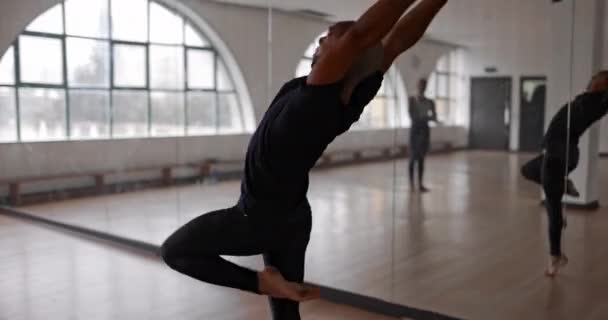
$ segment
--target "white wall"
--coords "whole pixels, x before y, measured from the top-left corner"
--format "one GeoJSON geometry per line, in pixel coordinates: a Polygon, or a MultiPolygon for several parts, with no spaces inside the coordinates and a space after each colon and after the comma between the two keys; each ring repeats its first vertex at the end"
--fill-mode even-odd
{"type": "MultiPolygon", "coordinates": [[[[552,34],[556,37],[569,39],[571,27],[568,21],[551,21],[549,13],[552,5],[550,1],[532,1],[526,0],[496,1],[473,0],[462,2],[470,6],[472,1],[483,1],[487,4],[476,7],[470,7],[471,20],[464,24],[454,21],[444,22],[453,24],[457,29],[469,31],[474,42],[468,46],[468,69],[471,76],[507,76],[512,78],[512,103],[510,149],[516,151],[519,147],[520,85],[521,76],[551,76],[551,61],[569,52],[569,47],[553,48],[550,45],[558,39],[551,39],[552,34]],[[499,73],[488,75],[482,69],[488,66],[496,66],[499,73]],[[552,30],[561,30],[553,34],[552,30]],[[474,18],[480,16],[484,19],[474,18]]],[[[548,88],[546,126],[556,110],[568,101],[567,97],[560,96],[560,90],[552,90],[550,82],[548,88]]],[[[603,68],[608,69],[608,19],[608,6],[604,2],[602,10],[598,15],[602,16],[604,26],[602,62],[603,68]]],[[[608,119],[604,118],[601,125],[600,152],[608,153],[608,119]]],[[[591,13],[578,12],[577,21],[583,23],[590,20],[591,13]]],[[[575,41],[586,35],[576,31],[575,41]]],[[[580,9],[586,2],[578,1],[576,6],[580,9]]],[[[453,14],[449,17],[457,18],[462,15],[453,14]]],[[[579,92],[585,88],[580,86],[575,89],[579,92]]]]}
{"type": "Polygon", "coordinates": [[[452,35],[467,48],[465,68],[467,74],[472,77],[511,77],[512,83],[510,150],[517,150],[519,146],[520,86],[520,77],[525,76],[546,76],[549,68],[548,59],[551,55],[550,46],[550,31],[551,25],[548,13],[550,6],[550,0],[537,1],[523,0],[495,1],[483,0],[460,1],[450,2],[444,11],[439,17],[433,30],[439,35],[452,35]],[[499,72],[489,74],[484,71],[485,67],[496,67],[499,72]]]}
{"type": "MultiPolygon", "coordinates": [[[[601,55],[603,58],[601,64],[603,70],[608,70],[608,19],[605,19],[605,17],[608,17],[608,4],[604,3],[604,8],[603,13],[604,21],[603,44],[603,50],[601,55]]],[[[600,153],[608,153],[608,117],[604,117],[603,121],[602,119],[600,138],[600,153]]]]}
{"type": "MultiPolygon", "coordinates": [[[[602,49],[602,52],[597,55],[600,59],[599,64],[603,70],[608,70],[608,19],[604,18],[608,16],[608,4],[600,2],[598,2],[598,5],[603,6],[603,12],[598,14],[602,15],[603,19],[599,22],[603,23],[603,34],[598,37],[603,43],[599,45],[602,49]]],[[[600,127],[599,148],[599,152],[604,154],[608,152],[608,117],[604,117],[601,121],[600,127]]],[[[575,40],[583,36],[581,33],[577,32],[575,34],[575,40]]],[[[563,28],[563,33],[568,33],[571,31],[569,29],[563,28]]],[[[586,21],[587,17],[579,17],[577,18],[586,21]]],[[[579,85],[578,90],[583,90],[584,86],[579,85]]],[[[566,51],[562,51],[556,54],[566,54],[566,51]]],[[[562,104],[566,102],[566,100],[559,102],[562,104]]]]}
{"type": "Polygon", "coordinates": [[[15,38],[34,18],[54,5],[59,2],[56,0],[29,0],[24,1],[0,1],[0,52],[4,52],[10,45],[15,38]]]}
{"type": "MultiPolygon", "coordinates": [[[[602,33],[605,16],[600,12],[603,0],[590,0],[575,2],[563,2],[553,6],[551,13],[553,23],[552,36],[552,48],[555,54],[551,58],[551,75],[549,79],[548,90],[549,104],[553,107],[547,110],[546,119],[550,119],[558,108],[561,103],[568,100],[585,89],[592,74],[596,72],[601,66],[603,44],[602,33]],[[571,39],[572,26],[574,26],[575,36],[571,39]],[[576,14],[573,18],[573,9],[575,9],[576,14]]],[[[599,191],[598,159],[599,145],[599,124],[596,124],[586,131],[579,141],[580,157],[577,168],[570,176],[581,192],[581,196],[575,199],[567,198],[566,202],[580,204],[589,204],[598,199],[599,191]]]]}
{"type": "Polygon", "coordinates": [[[604,70],[608,70],[608,19],[604,18],[608,16],[608,4],[607,5],[604,1],[604,10],[603,15],[604,19],[603,46],[602,58],[603,57],[602,67],[604,70]]]}
{"type": "Polygon", "coordinates": [[[292,78],[298,63],[310,42],[327,27],[327,23],[311,18],[274,11],[273,16],[273,44],[270,49],[272,53],[272,82],[269,87],[268,81],[269,77],[268,16],[268,11],[263,9],[222,4],[212,2],[188,0],[183,3],[209,24],[221,37],[235,57],[251,93],[256,120],[260,118],[264,113],[273,94],[277,92],[284,82],[292,78]]]}
{"type": "MultiPolygon", "coordinates": [[[[244,157],[249,135],[166,138],[99,141],[75,141],[42,143],[0,144],[0,178],[54,174],[153,166],[171,163],[185,163],[211,157],[238,159],[244,157]]],[[[269,73],[268,47],[267,42],[268,19],[267,10],[193,0],[185,0],[178,3],[167,1],[169,5],[188,8],[191,14],[199,15],[221,40],[234,59],[242,74],[253,104],[255,117],[259,119],[268,106],[269,94],[274,94],[284,82],[292,78],[300,58],[311,41],[327,27],[327,22],[283,12],[275,12],[273,17],[272,82],[268,85],[269,73]]],[[[49,0],[0,1],[0,53],[5,50],[27,24],[40,14],[58,2],[49,0]]],[[[431,41],[423,41],[414,48],[412,52],[398,60],[398,65],[406,84],[413,85],[420,76],[428,75],[434,67],[436,59],[451,48],[447,45],[431,41]],[[416,63],[412,64],[414,54],[416,63]]],[[[329,149],[350,148],[358,146],[392,145],[395,133],[391,129],[367,132],[351,132],[338,139],[329,149]]],[[[446,127],[434,130],[433,141],[449,141],[458,146],[466,144],[466,129],[446,127]]],[[[400,143],[407,143],[407,130],[398,130],[397,135],[400,143]]]]}
{"type": "MultiPolygon", "coordinates": [[[[41,143],[20,143],[0,145],[0,178],[43,175],[50,175],[66,173],[111,170],[155,166],[178,163],[190,163],[209,158],[232,159],[243,159],[247,144],[249,140],[249,135],[231,135],[229,136],[220,136],[177,138],[133,139],[98,141],[68,141],[41,143]]],[[[376,147],[381,146],[392,146],[396,131],[387,129],[370,131],[353,131],[338,138],[327,150],[335,150],[376,147]]],[[[464,147],[466,143],[466,129],[454,127],[435,127],[432,134],[434,143],[449,141],[458,147],[464,147]]],[[[398,144],[407,144],[409,129],[398,129],[396,132],[398,144]]]]}
{"type": "MultiPolygon", "coordinates": [[[[547,14],[550,2],[522,0],[502,1],[470,0],[459,2],[450,2],[431,27],[433,34],[443,35],[450,34],[453,38],[447,37],[443,40],[456,42],[466,47],[467,55],[465,72],[471,76],[509,76],[513,79],[511,142],[511,149],[518,149],[519,115],[519,80],[521,75],[548,75],[548,58],[557,53],[550,50],[550,21],[547,14]],[[498,67],[498,74],[487,75],[483,69],[487,66],[498,67]]],[[[274,10],[272,36],[273,44],[270,50],[267,45],[268,18],[266,9],[243,7],[196,0],[181,0],[179,4],[187,7],[195,14],[205,20],[220,37],[234,58],[243,75],[245,85],[249,91],[253,107],[253,114],[257,120],[264,112],[271,97],[285,81],[292,77],[298,62],[307,45],[326,28],[327,22],[274,10]],[[268,73],[269,65],[268,52],[272,52],[272,75],[268,73]]],[[[0,52],[4,51],[24,27],[38,15],[55,4],[57,0],[0,1],[0,52]]],[[[455,47],[443,42],[424,40],[397,61],[397,66],[408,88],[413,92],[417,79],[428,75],[434,67],[436,59],[455,47]]],[[[608,130],[604,130],[601,138],[602,150],[608,152],[608,130]]],[[[154,144],[161,140],[155,139],[146,143],[154,144]]],[[[608,56],[603,63],[608,68],[608,56]]],[[[206,137],[193,139],[210,140],[206,137]]],[[[608,39],[604,45],[608,49],[608,39]]]]}
{"type": "MultiPolygon", "coordinates": [[[[69,141],[42,143],[0,144],[0,179],[16,177],[63,174],[70,173],[108,171],[146,167],[155,167],[170,164],[183,164],[199,162],[207,158],[234,159],[243,159],[250,135],[221,136],[176,138],[140,139],[98,141],[69,141]]],[[[400,145],[408,144],[409,129],[392,130],[352,131],[339,137],[327,150],[332,151],[347,150],[393,146],[395,141],[400,145]]],[[[435,127],[432,132],[432,146],[450,142],[455,147],[467,147],[468,131],[462,127],[435,127]]],[[[54,190],[60,187],[90,186],[93,182],[89,179],[72,179],[67,180],[33,183],[23,186],[23,192],[54,190]]],[[[120,174],[112,176],[110,180],[140,179],[160,176],[160,171],[144,171],[139,174],[120,174]]],[[[8,194],[8,186],[0,186],[0,198],[8,194]]],[[[195,174],[195,169],[190,174],[195,174]]]]}
{"type": "Polygon", "coordinates": [[[445,54],[454,49],[457,49],[455,45],[433,40],[423,40],[398,58],[395,65],[402,75],[406,86],[409,90],[410,94],[416,93],[417,83],[420,78],[428,78],[430,74],[435,68],[437,60],[445,54]]]}

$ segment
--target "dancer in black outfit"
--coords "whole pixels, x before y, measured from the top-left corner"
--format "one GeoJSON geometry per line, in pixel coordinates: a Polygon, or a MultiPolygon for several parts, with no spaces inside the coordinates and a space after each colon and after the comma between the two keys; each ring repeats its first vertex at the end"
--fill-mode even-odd
{"type": "Polygon", "coordinates": [[[435,104],[433,100],[427,98],[425,94],[427,87],[427,79],[420,79],[418,85],[418,95],[409,99],[409,106],[408,110],[411,121],[409,151],[409,175],[411,190],[415,191],[415,168],[417,164],[418,180],[418,187],[420,192],[428,192],[429,190],[423,183],[425,164],[425,158],[430,146],[430,132],[429,121],[437,122],[437,117],[435,104]]]}
{"type": "Polygon", "coordinates": [[[601,71],[593,77],[586,92],[576,97],[570,105],[570,123],[569,140],[567,140],[568,129],[568,105],[563,106],[553,118],[544,137],[542,145],[544,149],[543,154],[526,163],[522,168],[522,175],[528,179],[542,185],[546,198],[546,207],[548,215],[549,226],[550,258],[549,265],[545,273],[550,277],[554,277],[560,268],[564,266],[568,260],[561,250],[561,238],[564,221],[562,211],[562,198],[564,193],[577,197],[578,192],[571,180],[565,181],[566,165],[568,174],[578,166],[579,154],[578,144],[580,138],[589,127],[608,113],[608,71],[601,71]]]}
{"type": "Polygon", "coordinates": [[[216,211],[202,215],[184,225],[167,239],[162,246],[161,256],[171,268],[201,281],[270,296],[273,319],[300,319],[298,302],[319,297],[319,289],[303,285],[305,253],[311,230],[311,209],[306,197],[309,182],[308,174],[326,148],[336,137],[349,129],[379,90],[385,73],[399,55],[412,46],[421,38],[433,18],[448,0],[423,0],[401,19],[402,15],[415,0],[378,0],[357,22],[340,22],[330,27],[327,35],[319,41],[311,73],[306,77],[295,79],[286,83],[271,104],[250,141],[246,156],[245,171],[240,199],[234,207],[216,211]],[[352,89],[344,86],[345,76],[351,67],[368,49],[382,45],[383,50],[377,70],[352,89]],[[263,254],[267,268],[259,273],[224,260],[220,255],[244,256],[263,254]]]}

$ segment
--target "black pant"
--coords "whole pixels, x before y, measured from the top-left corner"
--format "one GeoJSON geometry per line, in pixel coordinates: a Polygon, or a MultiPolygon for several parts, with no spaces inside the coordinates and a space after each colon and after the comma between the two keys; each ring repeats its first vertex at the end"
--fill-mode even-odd
{"type": "MultiPolygon", "coordinates": [[[[292,212],[269,213],[265,212],[245,212],[242,205],[211,212],[200,216],[187,223],[170,236],[162,245],[161,254],[164,260],[172,269],[201,281],[217,285],[239,289],[259,294],[257,275],[255,271],[239,266],[220,257],[220,255],[245,256],[263,254],[265,263],[278,269],[288,281],[303,282],[304,274],[305,253],[309,240],[312,223],[311,210],[309,204],[305,202],[292,212]]],[[[300,319],[299,303],[289,300],[272,298],[270,302],[274,320],[300,319]]]]}
{"type": "MultiPolygon", "coordinates": [[[[562,254],[561,249],[561,237],[564,222],[562,212],[562,200],[565,190],[565,181],[564,177],[566,170],[566,153],[558,151],[547,152],[531,160],[522,167],[522,175],[527,179],[542,185],[546,199],[545,204],[548,215],[550,254],[554,256],[559,256],[562,254]]],[[[579,153],[577,149],[573,147],[568,158],[568,173],[572,172],[578,165],[579,153]]]]}
{"type": "Polygon", "coordinates": [[[413,188],[415,181],[414,175],[416,166],[417,164],[418,180],[419,186],[423,186],[423,181],[425,165],[425,158],[429,148],[430,142],[430,129],[426,126],[417,127],[414,125],[411,129],[410,137],[409,156],[409,173],[410,183],[413,188]]]}

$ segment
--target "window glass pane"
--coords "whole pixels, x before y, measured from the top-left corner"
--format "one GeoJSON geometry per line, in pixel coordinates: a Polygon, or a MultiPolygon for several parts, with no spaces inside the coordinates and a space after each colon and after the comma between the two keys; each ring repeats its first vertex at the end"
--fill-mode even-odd
{"type": "Polygon", "coordinates": [[[184,93],[166,92],[153,92],[151,94],[152,122],[151,132],[152,136],[180,136],[185,134],[185,125],[184,120],[185,116],[184,101],[184,93]]]}
{"type": "Polygon", "coordinates": [[[439,59],[437,63],[437,71],[442,72],[448,72],[450,71],[449,67],[449,55],[445,55],[439,59]]]}
{"type": "Polygon", "coordinates": [[[65,91],[58,89],[26,88],[19,88],[20,107],[21,137],[22,141],[38,141],[61,140],[66,139],[66,118],[65,91]]]}
{"type": "Polygon", "coordinates": [[[17,139],[16,108],[15,101],[15,89],[11,88],[4,87],[0,87],[0,116],[0,138],[0,142],[15,142],[17,139]]]}
{"type": "Polygon", "coordinates": [[[457,49],[452,51],[451,51],[449,55],[449,63],[450,61],[449,71],[452,73],[459,73],[458,66],[459,68],[460,62],[460,57],[459,50],[457,49]]]}
{"type": "Polygon", "coordinates": [[[72,139],[93,139],[108,138],[110,134],[109,113],[110,109],[109,104],[109,91],[85,90],[71,90],[69,94],[70,102],[70,134],[72,139]]]}
{"type": "Polygon", "coordinates": [[[382,96],[386,95],[387,90],[387,86],[388,82],[386,76],[382,83],[380,88],[377,93],[377,96],[382,96]]]}
{"type": "Polygon", "coordinates": [[[387,114],[386,115],[387,109],[387,104],[385,98],[378,97],[373,99],[370,104],[366,107],[366,111],[369,112],[370,116],[369,124],[371,128],[382,128],[386,126],[387,114]]]}
{"type": "Polygon", "coordinates": [[[449,95],[449,79],[447,75],[442,74],[438,74],[437,76],[438,86],[438,91],[437,96],[441,98],[447,98],[449,95]]]}
{"type": "Polygon", "coordinates": [[[215,71],[214,54],[212,51],[204,50],[198,50],[190,49],[188,52],[188,84],[190,88],[205,89],[215,89],[215,71]]]}
{"type": "Polygon", "coordinates": [[[185,39],[186,45],[193,46],[205,47],[210,46],[209,41],[202,36],[194,27],[189,24],[186,24],[185,31],[185,39]]]}
{"type": "MultiPolygon", "coordinates": [[[[432,73],[427,82],[426,96],[431,99],[436,98],[437,94],[437,77],[436,73],[432,73]]],[[[416,88],[414,95],[418,95],[418,89],[416,88]]]]}
{"type": "Polygon", "coordinates": [[[63,34],[63,12],[61,3],[56,5],[39,16],[32,22],[26,28],[27,31],[42,32],[48,33],[63,34]]]}
{"type": "Polygon", "coordinates": [[[296,77],[300,77],[307,76],[310,72],[312,68],[311,67],[312,60],[308,59],[302,59],[299,63],[297,68],[296,71],[296,77]]]}
{"type": "Polygon", "coordinates": [[[438,120],[442,122],[448,123],[450,118],[450,112],[449,105],[450,107],[448,100],[442,99],[437,99],[439,100],[435,100],[436,105],[436,109],[438,120]]]}
{"type": "Polygon", "coordinates": [[[112,38],[120,40],[146,42],[148,39],[148,29],[147,0],[112,0],[111,6],[112,10],[112,38]]]}
{"type": "Polygon", "coordinates": [[[214,134],[216,133],[217,119],[216,94],[212,92],[189,92],[187,97],[188,129],[188,135],[197,135],[214,134]]]}
{"type": "Polygon", "coordinates": [[[369,106],[366,107],[361,115],[359,120],[352,125],[351,128],[355,130],[361,130],[369,128],[371,128],[371,122],[372,118],[371,116],[370,107],[373,103],[373,101],[371,101],[369,106]]]}
{"type": "Polygon", "coordinates": [[[411,126],[411,120],[408,113],[409,103],[406,99],[406,103],[398,103],[398,113],[399,115],[398,120],[398,125],[401,127],[407,128],[411,126]]]}
{"type": "Polygon", "coordinates": [[[378,94],[387,97],[394,97],[396,96],[395,92],[397,83],[397,73],[395,69],[391,68],[386,74],[383,81],[382,86],[378,94]]]}
{"type": "Polygon", "coordinates": [[[459,79],[458,75],[453,74],[449,76],[450,85],[449,83],[449,98],[452,99],[456,99],[458,98],[458,94],[460,87],[459,79]]]}
{"type": "Polygon", "coordinates": [[[183,19],[178,15],[167,9],[159,4],[150,1],[150,42],[173,44],[183,44],[183,19]]]}
{"type": "Polygon", "coordinates": [[[113,137],[127,138],[136,137],[144,137],[148,135],[148,93],[145,91],[119,90],[113,91],[113,137]]]}
{"type": "Polygon", "coordinates": [[[400,111],[397,105],[397,99],[393,97],[389,98],[385,98],[385,114],[383,128],[394,128],[399,124],[400,120],[400,111]]]}
{"type": "MultiPolygon", "coordinates": [[[[66,20],[66,33],[72,35],[107,38],[109,32],[109,28],[108,24],[109,20],[108,11],[108,0],[69,0],[65,2],[66,20]]],[[[132,15],[138,15],[138,13],[132,13],[132,15]]]]}
{"type": "Polygon", "coordinates": [[[103,87],[108,89],[109,85],[109,43],[105,41],[92,40],[68,37],[66,41],[67,51],[68,77],[69,86],[103,87]]]}
{"type": "Polygon", "coordinates": [[[238,99],[236,94],[228,93],[220,93],[218,97],[218,111],[219,129],[221,133],[234,133],[242,131],[242,121],[240,112],[239,107],[238,99]]]}
{"type": "Polygon", "coordinates": [[[60,39],[30,36],[20,36],[19,44],[20,46],[20,74],[22,82],[49,84],[63,84],[63,68],[62,45],[60,39]]]}
{"type": "Polygon", "coordinates": [[[14,66],[14,51],[12,45],[4,54],[0,60],[0,84],[15,84],[14,73],[15,71],[14,66]]]}
{"type": "Polygon", "coordinates": [[[128,45],[118,44],[113,47],[114,55],[114,86],[131,87],[146,87],[146,51],[145,47],[137,45],[128,45]]]}
{"type": "Polygon", "coordinates": [[[150,45],[150,79],[152,88],[161,89],[184,89],[184,77],[183,46],[166,46],[150,45]]]}
{"type": "Polygon", "coordinates": [[[234,90],[234,88],[231,77],[230,76],[224,63],[221,59],[218,59],[218,85],[218,90],[226,91],[230,91],[234,90]]]}

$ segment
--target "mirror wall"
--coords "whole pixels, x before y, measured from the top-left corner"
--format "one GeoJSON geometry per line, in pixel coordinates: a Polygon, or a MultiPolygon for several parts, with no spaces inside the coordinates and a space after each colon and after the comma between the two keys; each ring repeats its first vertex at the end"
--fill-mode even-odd
{"type": "MultiPolygon", "coordinates": [[[[508,1],[469,0],[448,2],[417,43],[402,54],[385,74],[381,88],[355,124],[328,147],[311,173],[308,197],[312,211],[312,230],[306,254],[306,281],[412,307],[467,318],[493,318],[517,308],[522,316],[541,317],[547,310],[535,306],[553,302],[556,293],[539,282],[549,251],[546,208],[539,207],[543,161],[537,158],[548,146],[540,144],[555,114],[586,87],[591,76],[604,66],[602,34],[605,27],[603,4],[578,1],[508,1]],[[523,165],[536,179],[521,175],[523,165]]],[[[0,39],[0,111],[0,195],[3,204],[37,216],[159,246],[174,230],[203,213],[234,206],[240,197],[245,155],[251,136],[283,84],[294,78],[308,75],[319,39],[335,21],[357,19],[373,1],[280,1],[84,0],[46,1],[28,0],[29,10],[7,20],[0,39]]],[[[570,177],[581,196],[565,198],[570,203],[585,207],[599,200],[598,154],[606,143],[596,126],[580,139],[579,167],[570,177]]],[[[551,188],[565,183],[566,163],[573,164],[575,148],[564,129],[556,132],[551,188]]],[[[574,214],[561,247],[585,260],[580,238],[588,237],[590,217],[574,214]]],[[[249,267],[262,268],[261,257],[228,258],[249,267]]],[[[412,5],[422,7],[442,0],[421,0],[412,5]]],[[[554,221],[558,197],[551,210],[554,221]]]]}
{"type": "MultiPolygon", "coordinates": [[[[35,216],[158,246],[178,228],[203,213],[234,206],[239,199],[246,150],[251,136],[277,93],[288,80],[308,74],[318,39],[332,23],[328,18],[306,11],[307,6],[273,8],[263,3],[231,3],[175,1],[66,0],[50,4],[33,1],[34,7],[27,18],[14,22],[14,33],[5,40],[7,49],[2,58],[2,107],[9,116],[3,119],[2,203],[35,216]]],[[[306,281],[390,300],[389,281],[376,282],[378,274],[386,279],[391,271],[394,169],[390,159],[404,155],[406,143],[397,139],[395,128],[407,126],[407,91],[402,74],[395,67],[389,71],[380,92],[349,133],[331,144],[311,174],[308,198],[315,217],[307,253],[306,281]],[[353,270],[339,277],[335,276],[348,268],[353,270]]],[[[228,259],[259,270],[264,263],[260,256],[228,259]]]]}

